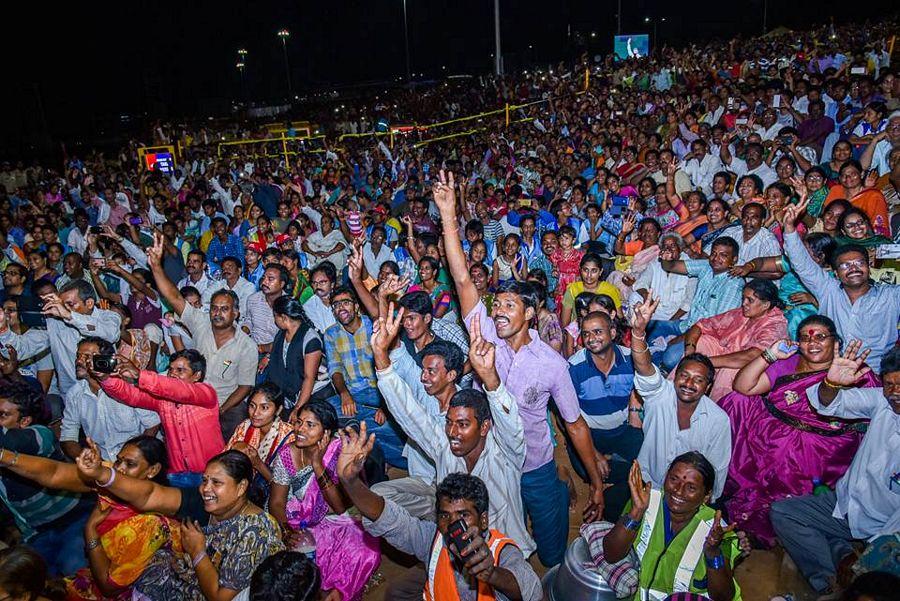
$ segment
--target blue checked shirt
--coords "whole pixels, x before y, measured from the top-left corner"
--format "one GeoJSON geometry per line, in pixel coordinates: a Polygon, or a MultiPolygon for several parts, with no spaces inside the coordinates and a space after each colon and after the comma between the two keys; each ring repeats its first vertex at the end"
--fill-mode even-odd
{"type": "Polygon", "coordinates": [[[219,238],[214,236],[207,249],[206,257],[209,264],[211,273],[221,268],[220,262],[226,257],[230,256],[239,260],[243,266],[244,262],[244,248],[240,238],[233,234],[229,234],[224,244],[219,238]]]}
{"type": "Polygon", "coordinates": [[[708,261],[704,259],[689,259],[684,261],[688,276],[698,279],[696,290],[689,314],[681,323],[681,331],[685,332],[700,319],[717,315],[741,306],[743,288],[745,283],[743,278],[730,276],[727,271],[718,274],[714,273],[708,261]]]}
{"type": "Polygon", "coordinates": [[[348,333],[340,323],[335,323],[324,332],[324,339],[329,377],[339,372],[343,377],[348,391],[353,394],[377,387],[373,353],[370,344],[370,340],[372,333],[372,322],[368,316],[362,315],[360,328],[352,333],[348,333]]]}

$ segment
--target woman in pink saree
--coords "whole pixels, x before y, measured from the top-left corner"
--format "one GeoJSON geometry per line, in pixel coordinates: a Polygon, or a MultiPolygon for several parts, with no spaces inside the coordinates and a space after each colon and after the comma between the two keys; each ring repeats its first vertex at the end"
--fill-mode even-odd
{"type": "Polygon", "coordinates": [[[311,532],[315,540],[315,561],[321,573],[323,591],[338,591],[343,601],[357,601],[361,598],[366,584],[380,563],[380,550],[378,540],[365,532],[360,522],[347,514],[335,469],[342,442],[335,436],[338,425],[336,410],[326,401],[310,401],[300,410],[294,426],[294,443],[281,447],[272,466],[273,478],[268,510],[281,524],[285,534],[285,542],[289,548],[295,548],[299,532],[305,530],[311,532]]]}
{"type": "MultiPolygon", "coordinates": [[[[778,288],[768,280],[755,279],[747,283],[743,289],[741,307],[726,312],[712,317],[701,319],[686,332],[684,340],[686,354],[698,352],[708,356],[716,369],[714,382],[709,397],[716,401],[732,391],[732,383],[738,371],[758,356],[772,343],[787,337],[787,322],[782,310],[784,306],[778,295],[778,288]]],[[[674,370],[670,376],[674,378],[674,370]]]]}
{"type": "MultiPolygon", "coordinates": [[[[769,519],[769,511],[772,503],[790,496],[810,495],[813,491],[813,479],[832,488],[848,468],[862,439],[859,423],[820,416],[812,409],[807,397],[808,389],[824,380],[835,354],[838,340],[834,323],[827,317],[813,314],[802,321],[798,329],[798,343],[783,340],[775,343],[740,371],[734,381],[734,392],[718,402],[731,419],[733,452],[723,496],[730,521],[735,522],[760,546],[767,548],[774,545],[776,538],[769,519]]],[[[877,377],[870,372],[857,384],[861,387],[880,386],[877,377]]]]}

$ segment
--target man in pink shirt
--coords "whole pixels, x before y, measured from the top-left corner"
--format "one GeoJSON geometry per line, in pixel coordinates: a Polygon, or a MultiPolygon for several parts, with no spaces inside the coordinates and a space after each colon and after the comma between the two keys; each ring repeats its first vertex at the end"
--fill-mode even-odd
{"type": "Polygon", "coordinates": [[[103,389],[109,397],[129,406],[158,412],[165,437],[171,471],[168,476],[171,485],[181,487],[199,486],[202,474],[208,460],[222,451],[224,447],[219,421],[219,405],[215,389],[203,381],[206,370],[206,358],[195,349],[184,349],[172,355],[167,377],[148,370],[139,370],[136,365],[127,359],[119,357],[115,374],[98,373],[92,369],[92,376],[99,380],[103,389]]]}

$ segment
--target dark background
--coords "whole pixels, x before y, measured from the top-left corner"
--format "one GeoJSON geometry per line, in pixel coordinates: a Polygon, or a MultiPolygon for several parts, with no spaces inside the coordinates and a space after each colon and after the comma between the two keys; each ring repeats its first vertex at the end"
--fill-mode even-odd
{"type": "MultiPolygon", "coordinates": [[[[402,0],[349,0],[175,2],[138,0],[129,2],[19,3],[4,23],[0,37],[3,55],[0,133],[1,158],[28,158],[58,147],[60,140],[98,142],[144,124],[147,118],[228,114],[233,100],[274,101],[287,97],[282,46],[275,32],[283,26],[291,31],[288,48],[294,91],[299,94],[363,82],[390,81],[405,73],[402,0]],[[240,47],[248,49],[243,92],[236,64],[240,47]]],[[[616,24],[616,0],[501,0],[503,52],[507,70],[575,56],[579,34],[593,53],[609,53],[616,24]]],[[[455,73],[488,73],[493,67],[493,0],[407,0],[411,70],[428,78],[455,73]]],[[[710,1],[623,0],[623,33],[652,32],[644,17],[667,18],[658,27],[659,42],[678,45],[701,39],[761,33],[763,0],[710,1]]],[[[897,9],[893,2],[850,3],[833,0],[769,0],[768,29],[781,25],[804,28],[835,18],[838,23],[871,18],[897,9]]]]}

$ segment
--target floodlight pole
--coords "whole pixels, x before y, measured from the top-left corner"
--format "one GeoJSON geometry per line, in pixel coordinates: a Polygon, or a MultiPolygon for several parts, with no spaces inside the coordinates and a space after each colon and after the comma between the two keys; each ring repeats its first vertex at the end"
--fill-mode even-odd
{"type": "Polygon", "coordinates": [[[617,34],[620,35],[622,34],[622,4],[621,0],[618,0],[617,9],[617,34]]]}
{"type": "Polygon", "coordinates": [[[500,13],[499,0],[494,0],[495,32],[495,74],[499,76],[503,74],[502,58],[501,51],[501,42],[500,13]]]}
{"type": "Polygon", "coordinates": [[[408,81],[411,79],[410,66],[410,60],[409,43],[408,32],[407,9],[407,4],[406,0],[403,0],[403,18],[404,32],[405,54],[406,77],[408,81]]]}

